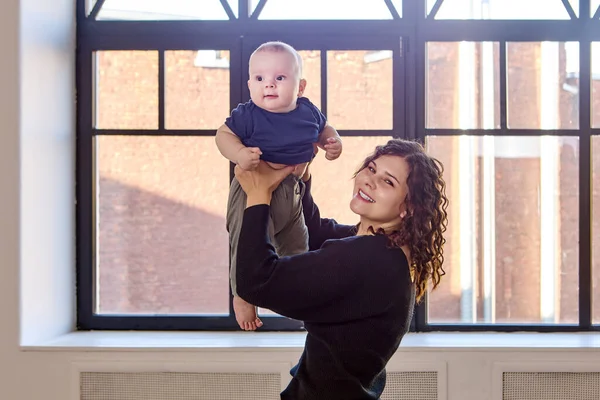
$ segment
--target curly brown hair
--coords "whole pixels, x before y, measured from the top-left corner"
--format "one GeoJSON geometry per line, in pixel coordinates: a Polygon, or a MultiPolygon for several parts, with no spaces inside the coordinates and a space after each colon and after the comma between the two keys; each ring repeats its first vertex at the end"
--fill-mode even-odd
{"type": "Polygon", "coordinates": [[[448,200],[445,194],[445,182],[442,176],[443,172],[443,165],[436,159],[428,155],[422,145],[418,142],[400,139],[391,139],[385,145],[377,146],[373,154],[366,158],[361,166],[355,174],[367,167],[369,163],[384,155],[388,155],[401,157],[407,162],[409,169],[407,180],[408,193],[405,201],[408,211],[399,230],[386,234],[382,229],[374,233],[387,235],[390,246],[399,248],[404,245],[409,246],[411,261],[411,275],[416,287],[416,301],[420,301],[427,291],[428,281],[432,280],[432,290],[436,288],[445,272],[442,266],[444,261],[443,248],[446,241],[444,236],[447,226],[447,210],[448,200]]]}

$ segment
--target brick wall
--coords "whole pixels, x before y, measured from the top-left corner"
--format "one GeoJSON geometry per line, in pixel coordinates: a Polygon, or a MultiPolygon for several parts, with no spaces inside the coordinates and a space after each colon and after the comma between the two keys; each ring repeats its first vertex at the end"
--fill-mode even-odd
{"type": "MultiPolygon", "coordinates": [[[[101,312],[164,313],[227,312],[227,238],[224,222],[229,168],[217,150],[212,137],[101,137],[97,147],[99,178],[99,306],[101,312]]],[[[539,209],[540,157],[524,156],[517,158],[500,157],[495,159],[496,225],[496,315],[499,321],[539,321],[540,221],[539,209]]],[[[388,129],[392,127],[391,58],[365,64],[365,52],[329,52],[328,57],[328,111],[330,122],[339,129],[388,129]]],[[[105,52],[98,56],[98,128],[157,128],[157,52],[105,52]]],[[[174,129],[216,129],[229,113],[229,70],[194,66],[195,52],[175,51],[166,54],[166,127],[174,129]]],[[[569,146],[560,146],[558,202],[561,210],[556,220],[559,227],[559,247],[556,252],[559,264],[560,322],[571,322],[577,319],[578,209],[578,154],[569,146]]],[[[346,137],[344,141],[344,155],[334,162],[325,161],[321,154],[315,163],[315,196],[324,213],[348,224],[357,221],[348,208],[352,188],[351,175],[364,156],[386,138],[346,137]]],[[[539,43],[509,47],[509,124],[514,127],[539,127],[539,43]]],[[[458,44],[447,44],[429,47],[428,95],[432,99],[426,123],[431,127],[458,127],[458,44]]],[[[430,315],[434,320],[447,321],[461,320],[460,258],[470,256],[460,253],[459,208],[458,200],[450,203],[445,268],[448,274],[431,299],[430,315]]],[[[430,150],[446,167],[447,192],[451,200],[458,199],[458,139],[437,137],[430,140],[430,150]]],[[[306,95],[319,105],[320,81],[320,56],[318,52],[302,52],[308,85],[306,95]]],[[[481,192],[481,157],[475,154],[475,231],[477,248],[482,249],[481,192]]],[[[560,90],[560,127],[569,128],[577,121],[573,96],[560,90]]],[[[477,292],[482,288],[482,255],[479,249],[477,256],[477,292]]],[[[481,124],[481,109],[477,107],[476,124],[481,124]]],[[[482,315],[481,295],[477,303],[478,315],[482,315]]],[[[481,94],[478,88],[474,96],[480,100],[481,94]]],[[[499,120],[497,105],[495,113],[496,124],[499,120]]],[[[600,197],[594,192],[594,205],[600,197]]],[[[559,60],[564,66],[564,51],[559,60]]]]}

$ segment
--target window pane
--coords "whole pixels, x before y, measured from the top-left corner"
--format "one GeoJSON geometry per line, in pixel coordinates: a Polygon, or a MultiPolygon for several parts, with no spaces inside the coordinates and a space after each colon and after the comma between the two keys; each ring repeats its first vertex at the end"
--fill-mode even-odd
{"type": "Polygon", "coordinates": [[[330,123],[337,129],[369,130],[382,129],[392,130],[393,124],[393,64],[391,51],[327,51],[328,79],[328,105],[327,116],[330,123]]]}
{"type": "Polygon", "coordinates": [[[239,16],[238,3],[239,5],[238,0],[228,0],[227,2],[232,10],[235,17],[238,18],[239,16]]]}
{"type": "MultiPolygon", "coordinates": [[[[544,19],[570,19],[568,13],[561,0],[444,0],[436,16],[436,19],[464,19],[468,20],[479,19],[537,20],[544,19]]],[[[428,0],[428,9],[430,12],[436,0],[428,0]]]]}
{"type": "Polygon", "coordinates": [[[590,16],[593,16],[597,10],[600,6],[600,0],[590,0],[590,16]]]}
{"type": "Polygon", "coordinates": [[[592,113],[592,128],[600,128],[600,42],[593,42],[592,45],[592,113]]]}
{"type": "Polygon", "coordinates": [[[536,129],[575,129],[579,128],[578,63],[578,43],[550,42],[512,42],[507,44],[507,92],[508,100],[507,104],[508,114],[507,122],[509,128],[536,129]]]}
{"type": "Polygon", "coordinates": [[[436,0],[427,0],[426,3],[426,16],[428,16],[431,12],[432,9],[436,2],[436,0]]]}
{"type": "Polygon", "coordinates": [[[229,19],[224,9],[219,0],[172,0],[168,1],[154,0],[106,0],[98,15],[98,20],[227,20],[229,19]]]}
{"type": "Polygon", "coordinates": [[[400,17],[402,17],[403,13],[402,14],[403,2],[402,0],[392,0],[392,3],[397,12],[400,17]]]}
{"type": "Polygon", "coordinates": [[[576,16],[579,17],[579,0],[568,0],[568,2],[573,10],[576,16]]]}
{"type": "Polygon", "coordinates": [[[465,129],[492,129],[500,127],[499,75],[499,46],[497,42],[428,42],[427,46],[426,107],[426,128],[465,129]]]}
{"type": "Polygon", "coordinates": [[[358,19],[363,20],[374,19],[378,20],[383,19],[392,19],[392,16],[384,1],[345,0],[342,5],[338,0],[296,0],[292,1],[288,0],[268,0],[259,16],[259,19],[272,20],[276,19],[281,20],[313,20],[332,19],[339,20],[358,19]]]}
{"type": "Polygon", "coordinates": [[[158,129],[158,51],[98,51],[96,55],[96,88],[97,92],[96,127],[102,129],[158,129]]]}
{"type": "Polygon", "coordinates": [[[91,12],[97,0],[87,0],[85,1],[86,11],[86,16],[88,16],[91,12]]]}
{"type": "Polygon", "coordinates": [[[592,138],[592,225],[592,298],[592,324],[600,324],[600,234],[600,200],[600,137],[594,135],[592,138]]]}
{"type": "Polygon", "coordinates": [[[202,50],[198,51],[165,51],[165,61],[166,89],[165,98],[166,104],[165,125],[167,129],[216,129],[223,124],[230,111],[229,90],[222,90],[230,87],[229,59],[229,52],[220,50],[202,50]]]}
{"type": "Polygon", "coordinates": [[[228,237],[225,227],[225,216],[229,182],[229,162],[221,156],[216,147],[213,137],[153,137],[131,136],[97,136],[96,146],[97,168],[97,256],[97,312],[101,314],[137,314],[228,313],[228,237]]]}
{"type": "Polygon", "coordinates": [[[555,323],[572,324],[578,322],[578,305],[579,149],[578,138],[545,136],[539,137],[433,137],[427,139],[427,150],[442,162],[445,168],[446,192],[449,199],[447,239],[444,266],[446,273],[440,285],[429,297],[429,322],[463,324],[477,323],[538,324],[555,323]]]}

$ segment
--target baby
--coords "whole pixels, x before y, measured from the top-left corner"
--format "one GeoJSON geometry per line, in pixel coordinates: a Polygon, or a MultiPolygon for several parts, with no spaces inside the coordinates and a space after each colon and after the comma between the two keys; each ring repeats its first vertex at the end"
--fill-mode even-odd
{"type": "MultiPolygon", "coordinates": [[[[308,234],[302,211],[303,185],[298,181],[308,163],[315,156],[314,144],[325,150],[327,160],[336,160],[342,152],[342,143],[336,130],[328,124],[321,111],[306,98],[302,96],[306,86],[306,80],[302,78],[302,59],[293,46],[280,42],[267,42],[258,47],[250,57],[248,84],[251,100],[236,107],[216,133],[216,144],[222,155],[243,169],[250,170],[256,168],[260,159],[277,169],[290,165],[298,165],[294,173],[286,178],[272,194],[269,233],[279,256],[298,254],[308,250],[308,234]]],[[[235,178],[231,183],[227,208],[227,228],[230,240],[230,279],[234,297],[233,306],[238,324],[245,330],[255,330],[262,325],[255,306],[246,302],[236,294],[236,263],[237,247],[246,201],[246,195],[235,178]]]]}

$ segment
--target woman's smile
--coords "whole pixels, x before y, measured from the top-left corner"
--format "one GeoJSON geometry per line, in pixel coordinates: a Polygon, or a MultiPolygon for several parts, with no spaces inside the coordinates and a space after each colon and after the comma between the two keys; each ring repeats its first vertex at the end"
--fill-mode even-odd
{"type": "Polygon", "coordinates": [[[357,193],[358,197],[366,201],[371,203],[375,203],[375,201],[368,195],[366,193],[359,189],[357,193]]]}

